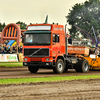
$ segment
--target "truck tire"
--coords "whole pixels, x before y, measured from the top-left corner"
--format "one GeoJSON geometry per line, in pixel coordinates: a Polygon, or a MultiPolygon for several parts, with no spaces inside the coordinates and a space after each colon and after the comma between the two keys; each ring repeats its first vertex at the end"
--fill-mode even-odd
{"type": "Polygon", "coordinates": [[[28,70],[32,73],[36,73],[39,69],[38,67],[34,66],[28,66],[28,70]]]}
{"type": "Polygon", "coordinates": [[[76,72],[80,72],[79,65],[79,61],[78,63],[74,65],[74,70],[75,68],[76,72]]]}
{"type": "Polygon", "coordinates": [[[63,73],[64,69],[64,63],[62,59],[58,59],[56,65],[53,69],[54,73],[59,74],[63,73]]]}
{"type": "Polygon", "coordinates": [[[75,68],[76,72],[81,72],[85,73],[89,71],[89,65],[88,61],[84,59],[85,60],[79,60],[77,64],[76,63],[75,68]]]}

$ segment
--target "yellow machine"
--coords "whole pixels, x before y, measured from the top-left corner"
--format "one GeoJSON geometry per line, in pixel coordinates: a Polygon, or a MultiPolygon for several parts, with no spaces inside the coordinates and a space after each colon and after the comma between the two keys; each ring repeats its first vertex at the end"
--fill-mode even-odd
{"type": "Polygon", "coordinates": [[[100,68],[100,57],[99,56],[94,54],[90,54],[90,56],[88,57],[83,57],[87,60],[88,60],[90,67],[90,69],[94,69],[99,70],[100,68]]]}

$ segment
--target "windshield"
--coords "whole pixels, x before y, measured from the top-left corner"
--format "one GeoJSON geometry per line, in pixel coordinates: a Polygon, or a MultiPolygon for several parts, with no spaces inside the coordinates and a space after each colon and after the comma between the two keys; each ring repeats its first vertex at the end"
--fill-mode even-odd
{"type": "Polygon", "coordinates": [[[52,34],[42,34],[44,33],[40,34],[38,34],[32,33],[34,34],[30,33],[26,33],[28,34],[25,34],[24,45],[50,45],[51,35],[52,34]]]}

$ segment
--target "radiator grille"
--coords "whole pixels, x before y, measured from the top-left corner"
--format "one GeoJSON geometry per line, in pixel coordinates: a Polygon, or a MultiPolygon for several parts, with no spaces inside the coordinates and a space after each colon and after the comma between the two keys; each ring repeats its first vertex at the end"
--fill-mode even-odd
{"type": "Polygon", "coordinates": [[[49,56],[49,48],[24,48],[24,56],[37,57],[42,57],[49,56]]]}
{"type": "Polygon", "coordinates": [[[38,58],[34,57],[36,58],[30,58],[30,61],[42,61],[42,58],[38,58]]]}

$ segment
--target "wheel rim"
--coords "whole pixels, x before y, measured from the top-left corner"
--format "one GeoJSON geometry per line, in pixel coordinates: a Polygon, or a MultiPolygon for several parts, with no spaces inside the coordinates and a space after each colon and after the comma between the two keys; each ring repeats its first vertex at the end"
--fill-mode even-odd
{"type": "Polygon", "coordinates": [[[61,71],[62,71],[63,68],[62,63],[59,63],[58,66],[58,70],[61,71]]]}
{"type": "Polygon", "coordinates": [[[84,70],[87,71],[88,69],[88,63],[85,63],[84,66],[84,70]]]}

